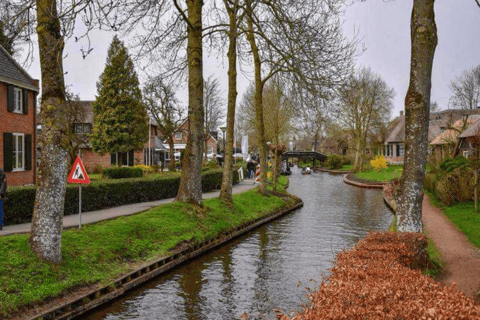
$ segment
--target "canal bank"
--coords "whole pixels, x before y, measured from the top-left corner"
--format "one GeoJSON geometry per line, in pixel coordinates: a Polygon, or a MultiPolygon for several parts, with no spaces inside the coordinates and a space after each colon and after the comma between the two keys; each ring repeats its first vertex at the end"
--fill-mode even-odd
{"type": "Polygon", "coordinates": [[[378,190],[360,189],[343,183],[342,177],[321,173],[301,175],[298,168],[292,168],[289,191],[304,200],[304,206],[291,214],[286,215],[257,228],[231,242],[169,272],[144,285],[133,290],[126,295],[88,314],[83,315],[82,319],[100,320],[131,319],[159,319],[165,314],[170,319],[239,319],[244,312],[255,318],[275,319],[276,309],[292,312],[300,311],[303,303],[308,303],[306,287],[315,288],[321,280],[321,274],[327,276],[338,252],[353,246],[371,230],[386,230],[392,219],[392,213],[384,206],[382,193],[378,190]]]}
{"type": "Polygon", "coordinates": [[[26,234],[1,237],[0,242],[9,252],[0,252],[3,263],[0,278],[0,302],[3,318],[12,316],[15,312],[18,319],[31,318],[47,311],[58,316],[61,312],[53,310],[59,305],[65,305],[63,312],[69,313],[76,309],[86,309],[89,303],[97,303],[99,298],[117,295],[124,289],[132,287],[149,278],[188,258],[195,256],[237,236],[244,230],[249,230],[301,204],[301,199],[286,195],[270,195],[266,197],[259,195],[255,189],[239,195],[234,195],[234,203],[233,207],[218,199],[206,200],[202,209],[179,203],[168,204],[137,215],[117,219],[86,226],[80,230],[71,229],[63,233],[62,246],[63,262],[58,266],[52,266],[38,261],[28,249],[26,234]],[[45,299],[51,303],[44,304],[45,299]]]}

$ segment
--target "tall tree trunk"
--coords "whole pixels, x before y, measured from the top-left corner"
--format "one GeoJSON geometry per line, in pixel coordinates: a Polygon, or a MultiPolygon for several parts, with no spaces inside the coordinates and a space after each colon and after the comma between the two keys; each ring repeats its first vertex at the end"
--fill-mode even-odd
{"type": "Polygon", "coordinates": [[[229,63],[228,78],[229,83],[228,92],[227,119],[227,124],[226,141],[224,155],[224,162],[222,182],[220,194],[220,198],[232,202],[232,188],[233,152],[233,142],[235,119],[235,112],[237,92],[237,78],[236,65],[237,55],[236,51],[237,43],[237,1],[235,1],[233,7],[229,7],[228,2],[224,1],[227,8],[230,23],[229,28],[229,42],[228,59],[229,63]]]}
{"type": "Polygon", "coordinates": [[[202,204],[201,172],[203,143],[204,139],[204,119],[203,96],[203,79],[202,36],[202,12],[203,0],[186,0],[187,6],[189,24],[188,25],[188,42],[187,46],[188,76],[189,102],[188,113],[189,125],[188,138],[184,158],[182,161],[182,169],[179,190],[175,200],[197,204],[202,204]]]}
{"type": "Polygon", "coordinates": [[[173,139],[172,139],[168,141],[169,145],[170,158],[169,171],[175,172],[176,170],[176,162],[174,152],[175,154],[174,147],[173,139]]]}
{"type": "Polygon", "coordinates": [[[354,166],[353,171],[355,172],[359,172],[361,168],[361,143],[360,138],[357,138],[355,142],[355,153],[354,166]]]}
{"type": "Polygon", "coordinates": [[[431,81],[431,75],[434,55],[437,42],[437,32],[434,14],[434,0],[414,0],[411,21],[411,63],[410,82],[405,101],[406,110],[405,121],[405,153],[404,168],[400,183],[400,192],[397,205],[398,231],[417,232],[422,232],[422,217],[423,183],[425,175],[425,168],[427,155],[431,81]]]}
{"type": "Polygon", "coordinates": [[[259,49],[256,44],[252,18],[253,12],[251,1],[247,1],[247,21],[248,25],[247,40],[248,40],[252,51],[254,63],[255,84],[254,95],[254,103],[256,118],[256,124],[257,146],[259,151],[260,161],[260,171],[261,169],[259,191],[262,194],[266,194],[267,174],[267,164],[266,160],[267,156],[267,152],[265,136],[265,129],[263,111],[263,88],[264,84],[261,77],[261,61],[259,51],[259,49]]]}
{"type": "Polygon", "coordinates": [[[41,116],[43,120],[43,129],[39,144],[41,151],[40,163],[38,169],[38,185],[33,213],[31,234],[29,240],[30,246],[37,256],[46,261],[54,263],[60,263],[62,258],[61,249],[61,243],[66,186],[68,155],[65,133],[70,129],[66,127],[65,106],[65,91],[63,71],[63,54],[64,42],[60,30],[60,22],[58,18],[55,0],[37,0],[37,27],[42,79],[42,93],[41,116]]]}

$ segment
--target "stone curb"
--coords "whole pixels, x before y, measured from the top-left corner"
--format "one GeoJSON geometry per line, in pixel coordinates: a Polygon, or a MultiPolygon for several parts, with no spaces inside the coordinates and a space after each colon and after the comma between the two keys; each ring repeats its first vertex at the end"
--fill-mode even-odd
{"type": "Polygon", "coordinates": [[[386,183],[376,183],[368,184],[355,181],[351,180],[347,178],[348,174],[345,174],[343,178],[344,183],[363,188],[368,188],[383,189],[384,185],[388,184],[386,183]]]}
{"type": "Polygon", "coordinates": [[[351,171],[339,170],[332,170],[324,168],[318,167],[314,169],[316,170],[315,171],[325,172],[333,174],[347,174],[351,173],[351,171]]]}

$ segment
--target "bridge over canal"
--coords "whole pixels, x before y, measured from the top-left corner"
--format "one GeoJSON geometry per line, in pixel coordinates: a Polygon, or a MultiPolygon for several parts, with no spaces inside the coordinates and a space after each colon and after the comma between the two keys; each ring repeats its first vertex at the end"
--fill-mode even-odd
{"type": "Polygon", "coordinates": [[[313,158],[313,167],[315,168],[316,164],[316,160],[323,162],[327,159],[327,155],[318,152],[312,151],[290,151],[283,154],[282,155],[282,159],[288,161],[289,158],[301,158],[299,157],[313,158]]]}

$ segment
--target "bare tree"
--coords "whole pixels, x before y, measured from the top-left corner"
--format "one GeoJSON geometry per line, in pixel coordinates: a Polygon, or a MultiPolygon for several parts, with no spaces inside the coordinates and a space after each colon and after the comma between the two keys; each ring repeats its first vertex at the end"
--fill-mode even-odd
{"type": "Polygon", "coordinates": [[[338,7],[329,1],[306,1],[295,3],[288,1],[261,1],[247,0],[245,5],[246,19],[247,24],[244,28],[253,58],[255,83],[254,102],[256,113],[256,125],[260,163],[262,170],[259,192],[266,193],[266,176],[264,172],[266,167],[266,147],[263,108],[263,88],[268,80],[277,74],[281,73],[285,76],[290,75],[292,81],[301,81],[309,90],[314,91],[321,95],[324,87],[331,87],[339,84],[350,71],[354,47],[354,43],[345,41],[342,35],[341,27],[337,19],[338,7]]]}
{"type": "Polygon", "coordinates": [[[159,78],[153,78],[144,86],[144,99],[148,110],[150,114],[155,120],[164,138],[167,142],[169,146],[169,152],[171,156],[169,167],[169,171],[175,171],[176,167],[174,153],[174,135],[179,125],[184,119],[184,110],[179,103],[175,95],[173,88],[173,84],[166,84],[159,78]]]}
{"type": "Polygon", "coordinates": [[[452,92],[450,99],[450,103],[454,108],[469,109],[473,109],[480,108],[480,65],[479,65],[468,70],[463,71],[462,74],[450,83],[450,88],[452,92]]]}
{"type": "Polygon", "coordinates": [[[438,41],[434,13],[434,0],[414,0],[411,21],[411,63],[410,82],[405,101],[405,149],[404,168],[401,178],[397,206],[398,230],[406,232],[422,232],[422,224],[423,181],[425,176],[425,168],[427,156],[428,138],[428,128],[430,108],[431,78],[432,68],[435,50],[438,41]]]}
{"type": "Polygon", "coordinates": [[[353,169],[356,172],[360,170],[362,165],[362,159],[365,153],[367,137],[374,123],[381,122],[385,123],[388,121],[393,104],[394,92],[378,74],[374,74],[369,68],[362,68],[357,75],[351,77],[347,83],[339,90],[338,104],[338,119],[351,134],[354,142],[355,158],[353,169]]]}
{"type": "Polygon", "coordinates": [[[204,152],[205,154],[204,161],[207,162],[207,142],[210,136],[210,132],[216,131],[223,120],[225,116],[224,101],[221,96],[222,94],[219,81],[214,75],[210,75],[204,82],[204,100],[205,120],[204,118],[205,128],[206,132],[204,142],[204,152]]]}

